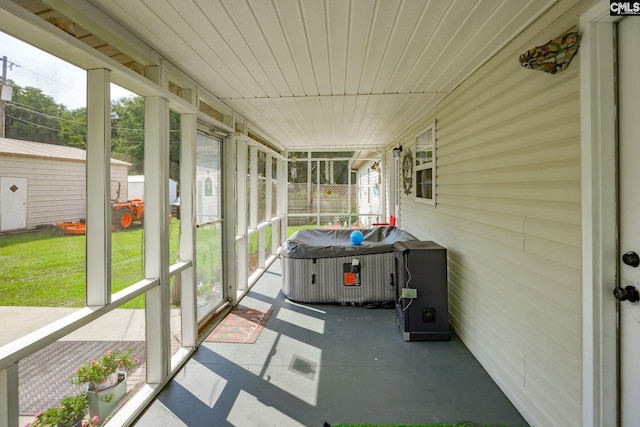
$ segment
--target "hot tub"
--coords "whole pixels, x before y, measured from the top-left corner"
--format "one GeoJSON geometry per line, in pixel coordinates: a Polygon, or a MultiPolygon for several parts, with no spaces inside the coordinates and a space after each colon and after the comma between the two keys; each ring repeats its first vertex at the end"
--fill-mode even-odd
{"type": "Polygon", "coordinates": [[[382,303],[394,300],[394,257],[393,244],[402,241],[416,240],[412,235],[396,227],[376,227],[371,229],[360,230],[365,237],[361,245],[353,245],[350,239],[351,233],[355,230],[345,229],[341,230],[307,229],[296,232],[284,243],[281,253],[283,262],[282,289],[286,297],[294,301],[310,303],[382,303]]]}

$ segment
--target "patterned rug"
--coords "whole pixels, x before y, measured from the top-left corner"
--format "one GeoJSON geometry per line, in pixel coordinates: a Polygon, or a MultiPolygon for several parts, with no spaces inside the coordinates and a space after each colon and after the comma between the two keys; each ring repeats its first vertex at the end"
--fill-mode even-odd
{"type": "Polygon", "coordinates": [[[272,310],[259,310],[243,308],[235,308],[230,312],[205,340],[209,342],[254,344],[272,313],[272,310]]]}
{"type": "Polygon", "coordinates": [[[57,405],[62,397],[80,393],[86,390],[86,385],[73,385],[69,379],[81,364],[99,357],[110,350],[118,349],[124,351],[131,346],[133,355],[140,357],[142,364],[145,359],[145,343],[141,341],[58,341],[20,361],[18,366],[19,384],[19,415],[31,416],[44,409],[57,405]]]}

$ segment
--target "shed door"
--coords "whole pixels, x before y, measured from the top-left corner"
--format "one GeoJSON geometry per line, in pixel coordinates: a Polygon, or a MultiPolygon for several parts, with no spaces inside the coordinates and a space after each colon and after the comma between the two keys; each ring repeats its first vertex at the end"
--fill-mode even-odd
{"type": "Polygon", "coordinates": [[[619,280],[616,297],[621,300],[619,307],[620,379],[621,427],[639,426],[640,416],[640,302],[634,301],[638,296],[633,294],[640,289],[640,205],[640,122],[637,117],[640,106],[640,81],[637,76],[640,71],[640,19],[633,17],[625,19],[618,24],[618,45],[619,149],[619,187],[620,231],[619,250],[621,258],[619,280]]]}
{"type": "Polygon", "coordinates": [[[27,225],[27,178],[1,177],[0,180],[0,231],[5,231],[22,229],[26,229],[27,225]]]}

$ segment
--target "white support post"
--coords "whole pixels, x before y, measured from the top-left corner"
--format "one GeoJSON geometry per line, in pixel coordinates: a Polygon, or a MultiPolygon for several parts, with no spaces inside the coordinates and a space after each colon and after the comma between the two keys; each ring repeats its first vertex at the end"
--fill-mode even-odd
{"type": "Polygon", "coordinates": [[[321,211],[320,206],[321,208],[320,187],[320,161],[316,159],[316,182],[315,186],[316,190],[316,202],[317,222],[316,227],[319,228],[321,227],[321,211]]]}
{"type": "Polygon", "coordinates": [[[351,172],[351,168],[352,164],[350,159],[348,162],[348,169],[347,167],[348,173],[348,198],[347,196],[348,206],[347,213],[348,213],[346,226],[349,227],[353,224],[351,224],[352,212],[352,206],[351,185],[352,185],[351,178],[352,174],[351,172]]]}
{"type": "Polygon", "coordinates": [[[265,243],[265,239],[266,235],[264,226],[259,228],[258,235],[258,257],[257,264],[258,268],[264,268],[266,259],[265,254],[265,250],[266,248],[265,243]]]}
{"type": "Polygon", "coordinates": [[[265,162],[266,166],[265,169],[265,175],[266,201],[265,207],[266,217],[262,220],[270,221],[273,215],[272,212],[273,187],[272,183],[273,179],[273,158],[270,153],[266,153],[266,157],[265,162]]]}
{"type": "Polygon", "coordinates": [[[236,223],[239,229],[241,220],[240,216],[236,214],[236,206],[240,204],[237,192],[240,185],[240,180],[236,173],[236,135],[232,135],[223,141],[223,184],[224,188],[223,197],[223,245],[224,249],[223,256],[224,267],[223,278],[226,288],[226,296],[230,298],[232,305],[236,305],[238,285],[237,270],[238,254],[236,254],[236,223]]]}
{"type": "Polygon", "coordinates": [[[14,427],[19,425],[18,392],[18,364],[15,363],[6,369],[0,371],[0,427],[14,427]]]}
{"type": "Polygon", "coordinates": [[[169,81],[168,74],[166,67],[163,60],[161,60],[159,65],[153,65],[145,67],[144,74],[146,78],[155,83],[161,87],[167,90],[169,81]]]}
{"type": "Polygon", "coordinates": [[[105,69],[96,69],[87,71],[87,134],[86,177],[86,302],[87,306],[101,306],[110,302],[111,296],[111,196],[110,173],[111,141],[110,88],[110,71],[105,69]]]}
{"type": "MultiPolygon", "coordinates": [[[[265,217],[261,220],[271,223],[273,216],[272,210],[273,188],[273,158],[271,154],[267,152],[265,156],[265,217]]],[[[260,244],[259,255],[259,267],[263,269],[266,265],[266,248],[273,248],[274,231],[272,227],[271,234],[271,240],[266,242],[266,231],[262,230],[259,237],[260,244]]]]}
{"type": "Polygon", "coordinates": [[[288,201],[288,161],[283,159],[284,160],[278,160],[278,179],[277,186],[278,216],[281,217],[281,234],[279,239],[278,246],[285,241],[287,237],[288,219],[287,213],[288,213],[287,207],[288,201]]]}
{"type": "Polygon", "coordinates": [[[249,220],[249,228],[255,230],[258,225],[258,159],[258,150],[256,146],[251,146],[249,150],[250,152],[249,168],[250,192],[248,201],[249,205],[249,211],[250,215],[249,220]]]}
{"type": "Polygon", "coordinates": [[[389,220],[389,216],[387,208],[386,189],[386,179],[387,165],[385,151],[381,150],[379,153],[381,158],[378,172],[379,180],[379,188],[380,208],[380,212],[382,216],[382,222],[386,222],[389,220]]]}
{"type": "Polygon", "coordinates": [[[237,291],[244,291],[248,285],[248,228],[247,205],[248,201],[247,196],[247,172],[248,168],[247,143],[246,138],[236,138],[236,147],[237,187],[236,191],[237,197],[237,209],[236,213],[237,221],[237,235],[238,235],[236,255],[237,259],[237,287],[237,291]]]}
{"type": "Polygon", "coordinates": [[[195,347],[197,340],[197,316],[195,283],[196,259],[194,250],[196,246],[195,223],[196,153],[197,118],[196,114],[181,114],[181,121],[180,186],[180,218],[181,222],[180,233],[180,245],[179,256],[180,261],[191,261],[192,266],[181,273],[181,321],[182,343],[183,347],[195,347]]]}
{"type": "Polygon", "coordinates": [[[145,188],[144,254],[145,278],[152,279],[159,278],[160,285],[146,293],[146,306],[147,366],[147,382],[153,384],[161,383],[167,378],[170,369],[169,312],[170,291],[169,286],[168,221],[169,211],[168,207],[169,151],[169,111],[167,99],[159,97],[145,97],[145,148],[144,152],[145,188]]]}

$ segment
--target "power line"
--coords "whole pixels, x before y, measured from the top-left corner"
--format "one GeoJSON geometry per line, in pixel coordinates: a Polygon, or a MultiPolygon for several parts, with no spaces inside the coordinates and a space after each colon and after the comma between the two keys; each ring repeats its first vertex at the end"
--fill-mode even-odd
{"type": "Polygon", "coordinates": [[[12,107],[26,111],[43,116],[51,118],[58,120],[64,121],[80,125],[83,125],[87,123],[85,122],[68,119],[63,118],[59,116],[56,116],[44,113],[34,110],[25,107],[18,103],[12,102],[14,103],[8,104],[8,107],[12,107]]]}
{"type": "MultiPolygon", "coordinates": [[[[25,123],[35,126],[43,128],[57,132],[61,132],[61,130],[59,129],[52,128],[47,126],[35,123],[13,116],[9,114],[6,114],[6,117],[9,117],[15,120],[25,123]]],[[[76,136],[83,136],[81,135],[73,135],[76,136]]]]}

